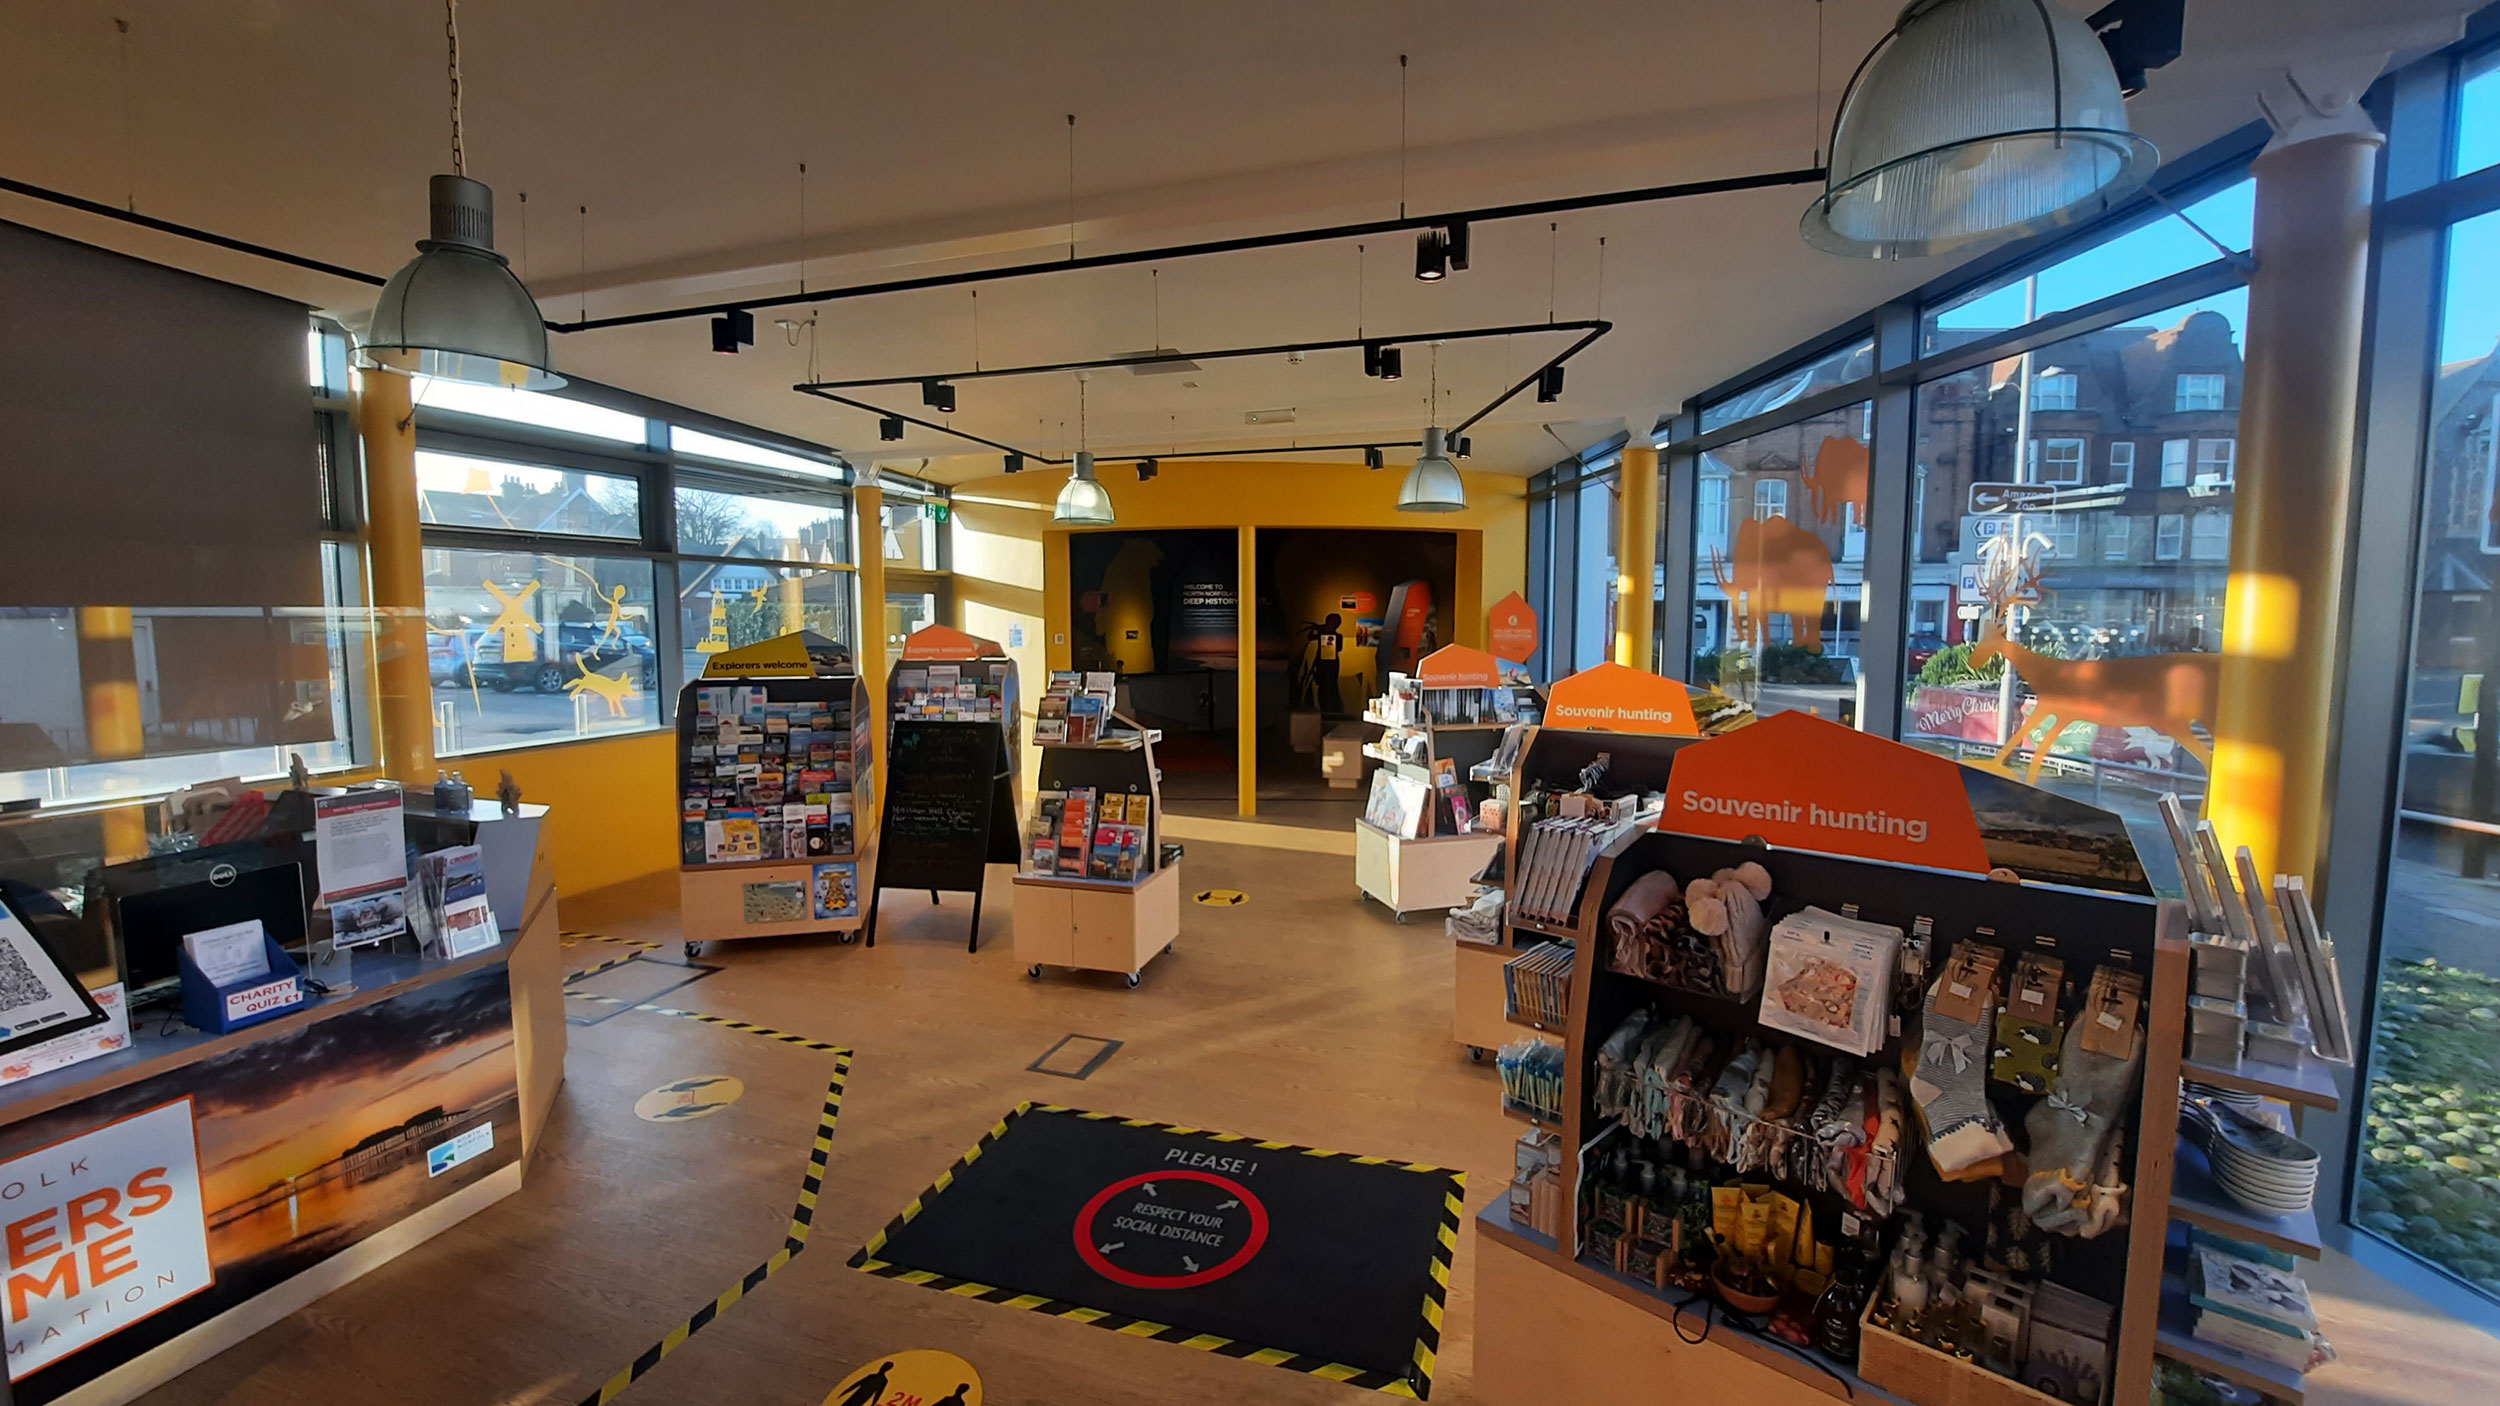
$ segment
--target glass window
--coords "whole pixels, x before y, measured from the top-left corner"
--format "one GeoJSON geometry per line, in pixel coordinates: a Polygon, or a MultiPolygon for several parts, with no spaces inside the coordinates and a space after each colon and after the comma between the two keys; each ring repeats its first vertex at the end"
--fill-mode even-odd
{"type": "MultiPolygon", "coordinates": [[[[2454,156],[2454,172],[2462,175],[2500,162],[2500,49],[2480,56],[2464,68],[2458,90],[2457,123],[2454,156]]],[[[2457,312],[2452,299],[2450,313],[2457,312]]]]}
{"type": "Polygon", "coordinates": [[[2236,441],[2229,439],[2204,439],[2196,442],[2196,480],[2200,485],[2211,483],[2229,484],[2234,480],[2235,449],[2236,441]]]}
{"type": "Polygon", "coordinates": [[[768,495],[689,487],[682,483],[675,490],[677,550],[691,555],[820,564],[841,563],[848,559],[847,499],[831,493],[792,492],[768,495]]]}
{"type": "Polygon", "coordinates": [[[1700,480],[1722,479],[1739,516],[1732,543],[1696,536],[1694,618],[1690,680],[1727,689],[1765,713],[1802,708],[1854,725],[1869,457],[1865,405],[1853,404],[1702,453],[1700,480]]]}
{"type": "Polygon", "coordinates": [[[650,561],[519,550],[428,547],[424,553],[429,666],[434,685],[437,754],[452,755],[658,727],[660,675],[652,635],[653,569],[650,561]]]}
{"type": "Polygon", "coordinates": [[[1793,370],[1771,378],[1737,394],[1703,408],[1698,426],[1703,434],[1781,408],[1803,398],[1872,375],[1874,345],[1871,338],[1827,354],[1793,370]]]}
{"type": "Polygon", "coordinates": [[[1697,485],[1698,503],[1697,507],[1696,548],[1700,551],[1725,551],[1728,545],[1729,522],[1728,479],[1715,473],[1701,477],[1697,485]]]}
{"type": "Polygon", "coordinates": [[[2183,439],[2173,439],[2162,442],[2163,462],[2161,485],[2165,487],[2182,487],[2187,484],[2191,441],[2183,439]]]}
{"type": "Polygon", "coordinates": [[[2183,373],[2176,377],[2176,410],[2183,412],[2220,410],[2224,408],[2225,379],[2221,374],[2205,373],[2183,373]]]}
{"type": "MultiPolygon", "coordinates": [[[[1916,391],[1914,441],[1931,480],[1928,506],[1913,527],[1909,592],[1945,594],[1952,602],[1943,646],[1905,657],[1903,740],[1958,758],[1999,763],[2040,785],[2119,813],[2148,852],[2168,845],[2155,803],[2164,792],[2202,797],[2211,699],[2194,696],[2218,675],[2227,569],[2223,561],[2191,556],[2185,494],[2131,481],[2132,455],[2114,457],[2113,485],[2085,484],[2090,445],[2178,442],[2177,465],[2184,476],[2195,436],[2179,429],[2218,429],[2208,411],[2184,428],[2174,404],[2174,366],[2236,367],[2242,294],[2173,308],[2039,349],[2031,360],[2077,376],[2076,409],[2058,413],[2070,436],[2040,438],[2038,484],[2017,492],[2019,429],[2032,412],[2020,357],[1929,381],[1916,391]],[[2153,516],[2149,554],[2135,520],[2153,516]],[[2185,698],[2173,711],[2134,700],[2185,698]]],[[[2227,557],[2229,500],[2226,491],[2193,507],[2210,509],[2227,557]]]]}
{"type": "Polygon", "coordinates": [[[2035,442],[2033,448],[2035,482],[2062,485],[2083,483],[2085,455],[2085,442],[2082,438],[2060,437],[2035,442]]]}
{"type": "MultiPolygon", "coordinates": [[[[1930,310],[1922,319],[1922,354],[1934,354],[2212,262],[2216,257],[2213,246],[2180,218],[2166,214],[2035,271],[1986,284],[1930,310]]],[[[2253,240],[2254,181],[2243,180],[2184,207],[2188,216],[2234,250],[2248,250],[2253,240]]]]}
{"type": "Polygon", "coordinates": [[[935,593],[921,592],[888,593],[885,599],[885,625],[889,657],[899,657],[899,651],[912,632],[938,622],[938,601],[935,593]]]}
{"type": "Polygon", "coordinates": [[[2136,443],[2132,440],[2116,440],[2108,446],[2109,481],[2116,484],[2133,485],[2136,450],[2136,443]]]}
{"type": "Polygon", "coordinates": [[[1577,488],[1580,573],[1575,588],[1573,669],[1585,668],[1610,659],[1614,645],[1618,551],[1619,472],[1608,472],[1603,478],[1584,479],[1577,488]]]}
{"type": "Polygon", "coordinates": [[[671,424],[668,428],[671,452],[678,454],[820,477],[842,477],[844,469],[840,464],[671,424]]]}
{"type": "Polygon", "coordinates": [[[942,531],[939,515],[944,509],[938,504],[927,500],[888,498],[881,508],[881,542],[884,559],[890,567],[911,570],[940,570],[942,561],[939,539],[942,531]]]}
{"type": "MultiPolygon", "coordinates": [[[[2363,1038],[2369,1067],[2350,1214],[2360,1228],[2429,1261],[2488,1295],[2500,1296],[2500,1267],[2486,1248],[2489,1179],[2500,1166],[2494,1151],[2490,1011],[2500,1005],[2500,841],[2500,801],[2489,781],[2500,766],[2500,546],[2494,539],[2493,422],[2500,409],[2500,357],[2493,352],[2500,298],[2489,271],[2500,215],[2485,215],[2452,228],[2446,260],[2446,303],[2421,488],[2415,623],[2379,947],[2372,1031],[2363,1038]]],[[[2467,79],[2465,145],[2480,144],[2476,166],[2500,159],[2490,68],[2484,64],[2467,79]]]]}
{"type": "Polygon", "coordinates": [[[420,449],[415,456],[422,524],[514,532],[640,539],[640,485],[633,479],[569,469],[420,449]]]}
{"type": "Polygon", "coordinates": [[[529,426],[641,446],[648,442],[648,423],[644,418],[551,393],[487,386],[420,376],[412,378],[412,395],[418,408],[491,418],[529,426]]]}
{"type": "Polygon", "coordinates": [[[2230,514],[2224,510],[2208,509],[2195,513],[2192,525],[2191,558],[2203,562],[2227,561],[2229,552],[2230,514]]]}
{"type": "Polygon", "coordinates": [[[2076,408],[2078,378],[2074,373],[2060,372],[2045,372],[2036,377],[2034,410],[2072,410],[2076,408]]]}
{"type": "Polygon", "coordinates": [[[856,646],[854,606],[857,574],[849,570],[754,561],[688,562],[680,562],[678,613],[684,677],[699,677],[711,655],[802,629],[811,630],[841,644],[856,646]]]}

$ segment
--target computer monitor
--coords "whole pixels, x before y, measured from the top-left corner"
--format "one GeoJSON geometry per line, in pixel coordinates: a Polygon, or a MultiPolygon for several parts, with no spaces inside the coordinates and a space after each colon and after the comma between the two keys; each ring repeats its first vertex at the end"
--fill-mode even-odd
{"type": "Polygon", "coordinates": [[[301,947],[306,939],[308,918],[300,864],[288,863],[247,870],[218,869],[201,881],[128,894],[118,899],[117,915],[127,1005],[134,1007],[179,991],[181,940],[188,934],[258,918],[268,936],[284,947],[301,947]]]}

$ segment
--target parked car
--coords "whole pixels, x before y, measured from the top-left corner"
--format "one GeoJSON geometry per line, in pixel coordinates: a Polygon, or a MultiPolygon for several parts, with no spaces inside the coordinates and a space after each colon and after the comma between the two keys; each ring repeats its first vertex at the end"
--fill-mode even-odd
{"type": "Polygon", "coordinates": [[[489,629],[471,650],[477,681],[503,693],[527,687],[541,693],[556,693],[582,672],[577,663],[592,672],[614,673],[619,662],[627,662],[644,688],[651,687],[655,650],[648,636],[635,626],[623,625],[611,634],[603,622],[569,622],[554,626],[552,640],[543,634],[537,641],[536,657],[507,664],[504,660],[503,633],[489,629]]]}
{"type": "Polygon", "coordinates": [[[449,633],[430,634],[428,646],[429,673],[433,683],[439,686],[459,684],[466,682],[466,668],[478,639],[479,632],[473,629],[449,633]]]}

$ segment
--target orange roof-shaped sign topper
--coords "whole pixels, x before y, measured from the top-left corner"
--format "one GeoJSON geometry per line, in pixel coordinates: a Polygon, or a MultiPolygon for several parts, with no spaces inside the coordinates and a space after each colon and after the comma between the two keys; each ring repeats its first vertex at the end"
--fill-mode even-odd
{"type": "Polygon", "coordinates": [[[1484,651],[1454,644],[1440,649],[1418,663],[1415,677],[1418,685],[1427,688],[1496,687],[1503,684],[1498,660],[1484,651]]]}
{"type": "Polygon", "coordinates": [[[1555,683],[1549,691],[1545,719],[1547,725],[1562,728],[1680,736],[1700,735],[1687,687],[1681,682],[1612,662],[1602,662],[1555,683]]]}
{"type": "Polygon", "coordinates": [[[1659,829],[1735,841],[1757,835],[1775,846],[1985,874],[1990,866],[1959,767],[1943,757],[1851,729],[1804,711],[1787,711],[1681,749],[1674,758],[1659,829]]]}
{"type": "Polygon", "coordinates": [[[995,643],[947,626],[932,624],[912,633],[904,643],[900,658],[908,660],[967,660],[1003,656],[1004,651],[995,643]]]}
{"type": "Polygon", "coordinates": [[[1539,642],[1539,624],[1537,614],[1515,590],[1495,603],[1489,613],[1488,648],[1498,659],[1524,665],[1536,650],[1539,642]]]}

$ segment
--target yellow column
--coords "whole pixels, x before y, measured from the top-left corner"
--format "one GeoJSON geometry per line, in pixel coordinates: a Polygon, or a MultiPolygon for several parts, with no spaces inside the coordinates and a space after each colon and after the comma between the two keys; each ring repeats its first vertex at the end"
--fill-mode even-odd
{"type": "Polygon", "coordinates": [[[420,515],[415,470],[411,381],[407,376],[385,371],[365,371],[360,377],[355,410],[365,466],[366,548],[375,621],[374,651],[380,762],[384,775],[410,788],[429,788],[436,779],[433,701],[428,664],[420,515]]]}
{"type": "Polygon", "coordinates": [[[1256,815],[1258,770],[1257,753],[1257,710],[1258,656],[1257,626],[1256,529],[1247,525],[1238,529],[1237,587],[1237,814],[1247,818],[1256,815]]]}
{"type": "Polygon", "coordinates": [[[859,614],[854,651],[857,667],[871,699],[872,736],[879,767],[884,765],[888,718],[888,674],[890,664],[887,645],[886,574],[881,525],[883,493],[871,476],[854,489],[854,510],[857,527],[859,614]]]}
{"type": "MultiPolygon", "coordinates": [[[[144,753],[144,723],[137,679],[132,609],[125,606],[89,606],[76,609],[75,626],[88,755],[97,763],[136,758],[144,753]]],[[[104,859],[113,863],[147,854],[147,822],[143,807],[116,807],[102,815],[104,859]]]]}
{"type": "Polygon", "coordinates": [[[1659,524],[1658,455],[1654,448],[1636,445],[1624,449],[1618,477],[1621,492],[1617,516],[1616,634],[1612,658],[1617,663],[1646,671],[1653,669],[1654,604],[1653,592],[1659,524]]]}
{"type": "Polygon", "coordinates": [[[2280,146],[2255,161],[2255,274],[2251,279],[2239,450],[2212,780],[2206,807],[2227,853],[2248,845],[2261,875],[2281,871],[2316,877],[2321,872],[2331,763],[2331,720],[2359,388],[2373,176],[2381,140],[2373,133],[2336,133],[2280,146]]]}
{"type": "Polygon", "coordinates": [[[1460,645],[1480,649],[1487,648],[1488,610],[1483,581],[1484,531],[1478,530],[1459,530],[1456,535],[1452,640],[1460,645]]]}

